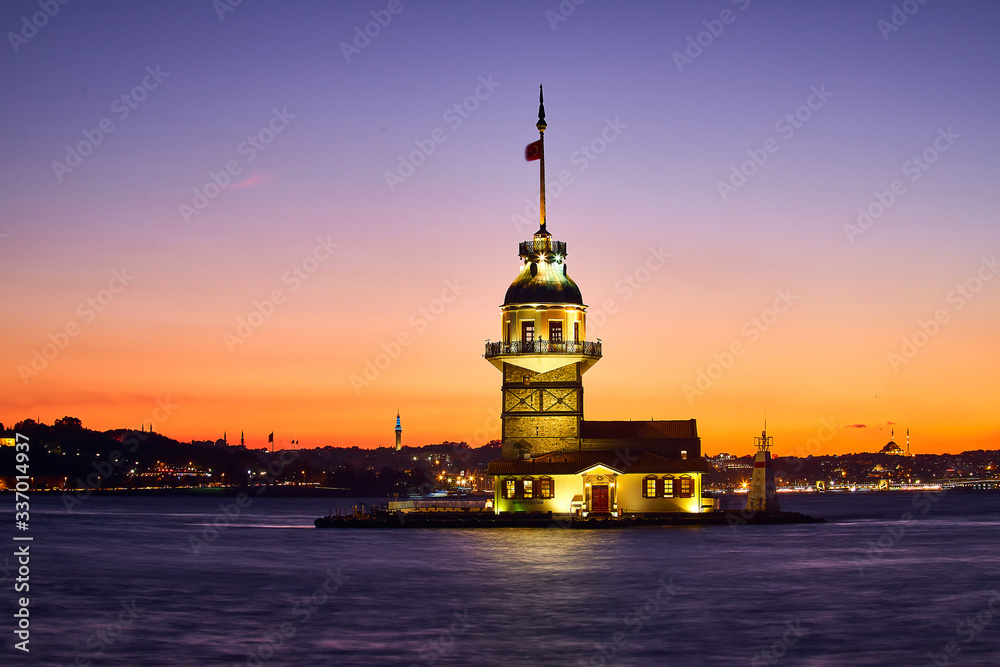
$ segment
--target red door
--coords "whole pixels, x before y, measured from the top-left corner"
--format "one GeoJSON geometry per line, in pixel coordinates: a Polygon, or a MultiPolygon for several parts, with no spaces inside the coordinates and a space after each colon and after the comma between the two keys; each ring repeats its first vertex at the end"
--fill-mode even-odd
{"type": "Polygon", "coordinates": [[[593,485],[591,491],[591,513],[607,513],[609,501],[609,489],[607,485],[593,485]]]}

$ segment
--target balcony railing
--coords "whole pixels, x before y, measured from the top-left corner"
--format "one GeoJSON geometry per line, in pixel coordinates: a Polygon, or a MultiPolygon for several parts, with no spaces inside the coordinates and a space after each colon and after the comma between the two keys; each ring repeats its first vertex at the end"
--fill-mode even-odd
{"type": "Polygon", "coordinates": [[[566,243],[562,241],[555,241],[548,239],[529,240],[519,244],[519,255],[523,257],[534,254],[547,254],[549,253],[565,257],[567,253],[566,248],[566,243]]]}
{"type": "Polygon", "coordinates": [[[553,342],[543,339],[539,339],[529,342],[514,341],[510,342],[486,342],[485,358],[489,359],[498,356],[548,354],[567,354],[602,357],[602,344],[600,340],[596,342],[588,341],[578,341],[553,342]]]}

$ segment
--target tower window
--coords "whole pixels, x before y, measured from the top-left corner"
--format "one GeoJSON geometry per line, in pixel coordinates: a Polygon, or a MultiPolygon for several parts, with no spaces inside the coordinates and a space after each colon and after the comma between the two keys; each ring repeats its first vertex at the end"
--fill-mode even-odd
{"type": "Polygon", "coordinates": [[[549,322],[549,338],[551,343],[559,343],[563,342],[563,335],[562,322],[558,321],[549,322]]]}
{"type": "Polygon", "coordinates": [[[574,322],[573,329],[574,327],[573,338],[575,343],[578,343],[580,339],[579,334],[579,322],[574,322]]]}
{"type": "Polygon", "coordinates": [[[523,320],[521,328],[521,340],[523,344],[529,344],[533,342],[534,336],[534,320],[524,321],[523,320]]]}

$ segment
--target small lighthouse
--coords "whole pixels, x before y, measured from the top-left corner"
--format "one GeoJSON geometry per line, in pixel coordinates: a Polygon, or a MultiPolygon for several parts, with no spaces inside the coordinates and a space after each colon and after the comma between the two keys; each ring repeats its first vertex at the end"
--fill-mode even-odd
{"type": "Polygon", "coordinates": [[[401,421],[399,411],[397,411],[397,416],[395,428],[395,450],[400,452],[401,446],[401,436],[402,432],[401,421]]]}
{"type": "Polygon", "coordinates": [[[760,437],[755,437],[755,444],[758,449],[755,459],[749,495],[746,506],[747,511],[760,511],[772,514],[781,513],[777,495],[771,456],[769,450],[773,443],[773,438],[766,435],[766,425],[760,437]]]}

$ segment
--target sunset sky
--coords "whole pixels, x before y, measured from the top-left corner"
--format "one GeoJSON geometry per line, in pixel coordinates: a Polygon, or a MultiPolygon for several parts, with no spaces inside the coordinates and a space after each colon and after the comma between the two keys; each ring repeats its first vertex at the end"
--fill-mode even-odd
{"type": "Polygon", "coordinates": [[[272,430],[278,446],[391,446],[396,410],[402,413],[405,445],[464,440],[477,445],[499,436],[500,374],[482,358],[484,340],[500,338],[500,303],[519,266],[517,246],[537,229],[538,162],[525,163],[523,146],[535,140],[538,84],[545,84],[549,230],[568,245],[568,268],[589,307],[588,338],[603,340],[605,357],[584,376],[587,419],[697,419],[704,452],[749,453],[766,414],[776,456],[794,454],[816,437],[814,454],[876,450],[909,427],[915,454],[1000,447],[1000,186],[1000,6],[992,2],[763,2],[466,1],[287,2],[187,0],[153,3],[48,1],[13,0],[1,6],[0,272],[5,319],[0,348],[0,422],[76,416],[94,430],[148,424],[178,440],[248,437],[248,445],[263,446],[272,430]]]}

